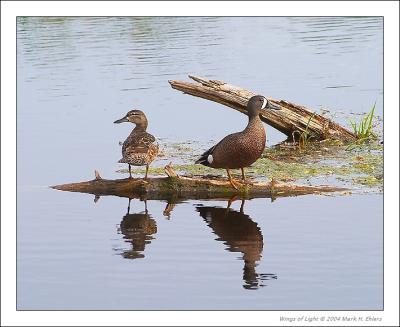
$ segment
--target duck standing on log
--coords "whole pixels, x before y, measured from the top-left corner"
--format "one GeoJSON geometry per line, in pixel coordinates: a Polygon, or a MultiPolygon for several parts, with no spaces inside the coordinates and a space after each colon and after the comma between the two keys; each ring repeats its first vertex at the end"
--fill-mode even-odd
{"type": "Polygon", "coordinates": [[[117,124],[124,122],[130,122],[136,125],[132,132],[124,142],[122,146],[122,158],[117,162],[123,163],[127,163],[129,167],[129,178],[132,178],[131,171],[131,165],[138,166],[146,166],[145,180],[147,178],[149,166],[156,157],[158,153],[159,147],[154,136],[146,132],[148,121],[144,113],[139,110],[131,110],[122,118],[113,122],[117,124]]]}
{"type": "Polygon", "coordinates": [[[279,106],[273,104],[263,96],[257,95],[250,98],[247,105],[247,112],[249,119],[247,126],[243,131],[231,134],[222,139],[220,142],[202,154],[195,163],[201,164],[213,168],[225,168],[227,172],[230,184],[237,190],[239,185],[231,178],[230,169],[241,169],[243,183],[245,179],[244,167],[248,167],[261,157],[265,147],[266,141],[266,134],[260,118],[260,110],[265,109],[281,110],[279,106]]]}

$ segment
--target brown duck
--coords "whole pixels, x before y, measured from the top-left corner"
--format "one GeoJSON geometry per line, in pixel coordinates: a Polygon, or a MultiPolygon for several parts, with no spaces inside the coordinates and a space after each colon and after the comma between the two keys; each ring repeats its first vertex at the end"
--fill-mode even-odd
{"type": "Polygon", "coordinates": [[[117,162],[123,163],[127,163],[129,167],[129,172],[130,178],[132,178],[131,171],[131,165],[138,166],[146,166],[145,180],[147,178],[149,166],[158,154],[159,147],[154,136],[146,132],[148,121],[144,113],[139,110],[131,110],[122,118],[113,122],[115,123],[130,122],[136,125],[132,132],[124,142],[122,146],[122,158],[117,162]]]}
{"type": "Polygon", "coordinates": [[[200,164],[214,168],[223,168],[227,170],[229,181],[232,186],[237,190],[237,183],[233,180],[229,170],[232,169],[241,169],[242,175],[242,180],[245,181],[244,167],[248,167],[261,157],[265,147],[266,139],[265,131],[259,116],[262,109],[271,109],[280,110],[281,108],[273,104],[263,96],[257,95],[249,99],[247,106],[247,113],[249,117],[248,126],[242,131],[228,135],[217,144],[202,154],[200,158],[195,162],[200,164]]]}

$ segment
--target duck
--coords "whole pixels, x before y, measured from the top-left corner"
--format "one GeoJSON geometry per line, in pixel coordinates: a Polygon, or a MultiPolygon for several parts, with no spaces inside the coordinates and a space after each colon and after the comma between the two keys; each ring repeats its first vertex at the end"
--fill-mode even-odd
{"type": "Polygon", "coordinates": [[[122,158],[117,162],[122,163],[127,163],[129,168],[129,178],[132,178],[131,169],[131,165],[138,166],[146,166],[146,170],[144,179],[147,180],[149,166],[157,156],[159,150],[159,146],[154,136],[147,132],[148,121],[143,111],[134,109],[129,111],[124,117],[113,122],[116,124],[127,122],[135,124],[135,127],[122,145],[122,158]]]}
{"type": "Polygon", "coordinates": [[[229,182],[234,189],[238,190],[239,183],[235,182],[230,173],[230,169],[241,169],[242,175],[242,181],[246,183],[244,168],[248,167],[260,158],[265,148],[266,140],[266,133],[260,118],[261,109],[269,109],[280,110],[281,107],[272,103],[265,97],[261,95],[255,95],[250,98],[246,107],[248,118],[248,123],[246,127],[243,131],[228,135],[215,145],[203,153],[194,163],[214,168],[224,168],[227,172],[229,182]]]}

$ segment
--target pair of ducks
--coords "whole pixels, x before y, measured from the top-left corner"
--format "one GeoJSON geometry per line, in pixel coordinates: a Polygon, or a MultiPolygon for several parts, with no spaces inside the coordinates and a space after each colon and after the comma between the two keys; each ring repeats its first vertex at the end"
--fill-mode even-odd
{"type": "MultiPolygon", "coordinates": [[[[238,183],[234,181],[230,173],[230,169],[241,169],[242,175],[242,181],[245,182],[245,177],[244,168],[249,166],[255,162],[262,154],[265,147],[266,139],[265,131],[260,118],[260,111],[264,109],[271,109],[278,110],[282,108],[273,104],[263,96],[257,95],[250,98],[247,105],[247,112],[249,119],[247,126],[243,131],[231,134],[225,137],[218,143],[202,154],[195,163],[214,168],[223,168],[227,170],[229,181],[233,188],[238,189],[238,183]]],[[[122,148],[122,158],[119,162],[128,164],[130,178],[132,178],[131,171],[131,165],[138,166],[146,166],[145,180],[147,178],[149,166],[156,157],[158,153],[159,147],[154,136],[150,134],[146,131],[148,124],[147,118],[143,112],[139,110],[131,110],[122,118],[113,123],[131,122],[136,125],[132,132],[124,142],[122,148]]]]}

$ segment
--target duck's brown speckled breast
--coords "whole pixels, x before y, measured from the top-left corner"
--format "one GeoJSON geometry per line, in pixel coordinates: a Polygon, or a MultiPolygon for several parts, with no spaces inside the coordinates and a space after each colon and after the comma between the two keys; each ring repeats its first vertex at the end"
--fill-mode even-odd
{"type": "Polygon", "coordinates": [[[241,132],[229,135],[222,140],[216,147],[213,152],[213,162],[209,165],[214,168],[225,168],[234,169],[247,167],[254,163],[258,159],[260,158],[264,150],[266,141],[266,136],[264,128],[260,120],[256,118],[254,121],[249,123],[245,130],[241,132]]]}
{"type": "Polygon", "coordinates": [[[149,164],[154,160],[158,153],[159,147],[155,140],[154,136],[144,131],[138,131],[140,132],[134,130],[128,137],[123,144],[122,150],[122,154],[123,158],[118,161],[121,163],[127,163],[133,165],[140,166],[144,165],[149,164]]]}

